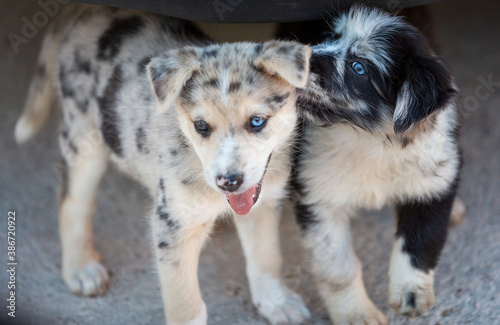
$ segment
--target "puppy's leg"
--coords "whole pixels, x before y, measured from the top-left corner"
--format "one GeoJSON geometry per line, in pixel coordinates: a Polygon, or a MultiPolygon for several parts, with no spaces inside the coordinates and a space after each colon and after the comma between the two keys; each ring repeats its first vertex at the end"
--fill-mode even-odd
{"type": "Polygon", "coordinates": [[[458,226],[463,222],[466,217],[467,211],[467,209],[464,202],[457,196],[454,201],[453,204],[451,212],[450,219],[448,227],[450,229],[454,228],[458,226]]]}
{"type": "MultiPolygon", "coordinates": [[[[165,313],[168,325],[188,324],[193,325],[205,325],[207,321],[207,311],[200,292],[197,273],[199,255],[203,245],[212,228],[213,222],[208,222],[200,224],[195,224],[196,216],[182,216],[182,219],[178,218],[168,210],[165,199],[160,199],[157,205],[156,212],[152,213],[151,220],[156,259],[160,280],[165,313]],[[179,220],[190,220],[187,226],[179,220]]],[[[190,209],[186,204],[185,209],[190,209]]]]}
{"type": "Polygon", "coordinates": [[[437,264],[439,256],[446,239],[448,223],[455,196],[454,190],[429,202],[407,202],[396,207],[398,219],[396,234],[396,238],[391,257],[389,272],[389,304],[400,314],[411,317],[415,317],[426,313],[430,306],[434,304],[434,293],[433,289],[434,277],[434,270],[437,264]]]}
{"type": "Polygon", "coordinates": [[[85,145],[79,146],[84,143],[74,138],[70,140],[64,132],[60,140],[61,147],[67,171],[62,180],[59,197],[60,202],[59,209],[59,227],[62,246],[62,270],[65,283],[73,293],[89,296],[103,294],[107,286],[109,279],[107,270],[100,262],[100,256],[94,249],[92,231],[92,219],[96,206],[96,196],[100,180],[107,166],[108,154],[104,146],[97,137],[93,141],[85,140],[85,145]]]}
{"type": "Polygon", "coordinates": [[[279,223],[281,212],[278,201],[264,202],[253,209],[248,215],[242,216],[235,215],[235,222],[246,260],[246,270],[253,302],[258,309],[260,314],[272,324],[299,324],[310,317],[309,312],[301,298],[295,293],[289,290],[281,281],[281,257],[279,237],[279,223]]]}
{"type": "Polygon", "coordinates": [[[384,315],[380,312],[369,298],[363,283],[361,265],[356,256],[352,247],[349,228],[349,219],[348,215],[340,211],[333,213],[327,209],[323,211],[319,208],[314,209],[309,206],[299,205],[297,217],[303,231],[305,245],[310,251],[310,256],[312,264],[312,270],[315,274],[318,287],[329,313],[330,317],[335,324],[386,324],[387,320],[384,315]]]}

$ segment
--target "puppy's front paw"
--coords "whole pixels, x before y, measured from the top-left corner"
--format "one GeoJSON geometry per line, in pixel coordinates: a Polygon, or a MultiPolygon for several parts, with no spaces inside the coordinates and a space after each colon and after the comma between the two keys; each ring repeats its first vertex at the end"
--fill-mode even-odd
{"type": "Polygon", "coordinates": [[[95,296],[104,294],[107,288],[109,281],[109,275],[107,269],[100,263],[96,261],[91,261],[82,268],[80,269],[69,269],[63,271],[63,278],[70,291],[77,295],[90,296],[95,296]]]}
{"type": "Polygon", "coordinates": [[[418,281],[418,283],[397,284],[393,284],[390,286],[389,297],[389,303],[394,310],[399,314],[412,318],[425,314],[434,303],[435,301],[433,289],[433,280],[428,280],[426,281],[418,281]]]}
{"type": "Polygon", "coordinates": [[[351,306],[346,310],[341,310],[341,308],[335,308],[335,310],[329,310],[329,314],[332,320],[335,325],[359,325],[384,325],[388,324],[387,319],[384,314],[373,305],[370,300],[370,305],[364,305],[360,304],[351,306]]]}
{"type": "Polygon", "coordinates": [[[254,301],[255,306],[258,308],[259,313],[269,321],[273,325],[284,325],[301,324],[306,320],[310,318],[310,314],[303,301],[299,295],[291,291],[282,285],[281,285],[269,292],[269,296],[264,296],[254,301]]]}
{"type": "Polygon", "coordinates": [[[330,290],[327,284],[320,288],[320,292],[325,302],[330,317],[335,325],[384,325],[388,324],[387,318],[373,303],[368,297],[360,276],[356,280],[343,290],[335,291],[330,290]]]}

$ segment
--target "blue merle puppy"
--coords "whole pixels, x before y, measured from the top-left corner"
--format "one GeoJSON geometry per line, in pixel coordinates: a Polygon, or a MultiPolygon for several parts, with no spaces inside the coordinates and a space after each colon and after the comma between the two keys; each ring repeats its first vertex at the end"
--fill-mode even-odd
{"type": "Polygon", "coordinates": [[[56,101],[62,104],[63,119],[59,139],[64,169],[60,193],[59,217],[62,248],[62,272],[65,283],[73,293],[87,296],[103,294],[108,284],[109,275],[93,245],[92,224],[98,185],[109,161],[144,185],[154,199],[154,208],[149,213],[167,323],[206,325],[207,313],[198,285],[197,268],[199,255],[216,219],[227,214],[234,217],[247,262],[246,268],[253,302],[261,314],[273,324],[298,324],[310,316],[300,297],[283,285],[280,274],[281,259],[278,234],[281,200],[284,196],[291,165],[290,151],[297,119],[296,104],[298,88],[306,86],[311,51],[309,47],[293,42],[213,44],[186,22],[136,11],[90,6],[68,5],[48,33],[43,42],[36,75],[31,84],[24,112],[16,126],[15,135],[18,142],[25,142],[43,125],[56,101]]]}
{"type": "Polygon", "coordinates": [[[335,324],[386,324],[386,318],[369,299],[362,280],[361,265],[353,250],[349,228],[350,219],[359,209],[379,209],[387,204],[394,205],[397,219],[395,238],[389,269],[389,303],[398,313],[412,317],[425,313],[434,302],[434,271],[446,238],[450,215],[458,218],[466,212],[462,202],[455,199],[461,162],[458,138],[457,90],[450,74],[430,48],[424,37],[404,20],[377,9],[355,7],[334,21],[327,39],[313,47],[308,85],[299,96],[299,105],[309,120],[304,127],[302,149],[298,158],[296,183],[298,191],[297,216],[303,231],[304,243],[314,257],[313,267],[320,293],[335,324]]]}

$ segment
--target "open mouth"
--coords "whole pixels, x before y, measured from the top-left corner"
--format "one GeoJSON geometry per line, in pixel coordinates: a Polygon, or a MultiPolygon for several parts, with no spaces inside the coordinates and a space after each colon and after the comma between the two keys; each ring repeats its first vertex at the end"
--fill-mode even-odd
{"type": "Polygon", "coordinates": [[[271,154],[268,159],[266,165],[263,175],[260,181],[255,185],[250,188],[244,192],[235,194],[230,194],[226,195],[227,200],[229,204],[235,213],[239,215],[244,215],[248,214],[253,206],[257,202],[260,195],[262,186],[262,182],[267,171],[268,166],[271,158],[271,154]]]}

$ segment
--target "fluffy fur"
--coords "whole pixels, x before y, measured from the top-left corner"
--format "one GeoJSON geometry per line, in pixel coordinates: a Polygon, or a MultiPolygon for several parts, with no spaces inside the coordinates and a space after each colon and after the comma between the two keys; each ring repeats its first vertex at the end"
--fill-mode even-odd
{"type": "MultiPolygon", "coordinates": [[[[296,184],[298,192],[297,216],[303,230],[305,246],[315,255],[320,250],[324,256],[315,256],[314,269],[320,293],[335,324],[386,324],[386,318],[369,299],[361,279],[361,268],[351,245],[348,222],[358,209],[378,209],[389,203],[395,207],[397,219],[394,248],[390,264],[389,303],[398,313],[413,317],[425,313],[434,302],[433,273],[446,238],[447,228],[456,190],[461,162],[458,141],[457,91],[450,74],[433,52],[422,35],[402,19],[376,9],[355,7],[335,20],[327,39],[313,48],[308,86],[299,96],[299,105],[310,122],[305,123],[303,141],[298,159],[296,184]]],[[[458,200],[455,207],[455,213],[463,213],[463,206],[458,200]]]]}
{"type": "Polygon", "coordinates": [[[32,136],[48,116],[54,99],[58,98],[62,105],[63,118],[59,140],[63,158],[59,216],[62,247],[62,271],[65,282],[72,292],[88,296],[103,294],[109,282],[109,275],[92,243],[92,219],[98,185],[109,161],[145,185],[154,200],[154,206],[149,213],[154,247],[168,324],[206,324],[207,312],[198,287],[197,270],[198,257],[215,219],[233,213],[247,261],[247,271],[253,301],[260,313],[273,324],[300,323],[310,315],[300,297],[285,287],[280,278],[281,261],[278,234],[280,207],[290,168],[290,146],[296,123],[296,87],[304,87],[307,81],[311,48],[292,42],[214,44],[185,22],[140,12],[102,7],[68,5],[45,39],[24,112],[16,127],[16,138],[21,142],[32,136]],[[258,185],[259,192],[254,193],[256,202],[247,216],[235,215],[225,196],[246,191],[258,185]],[[267,124],[258,131],[249,122],[255,116],[267,118],[267,124]],[[209,127],[207,132],[196,132],[195,123],[203,120],[209,127]],[[234,189],[232,174],[238,175],[239,189],[234,189]]]}

